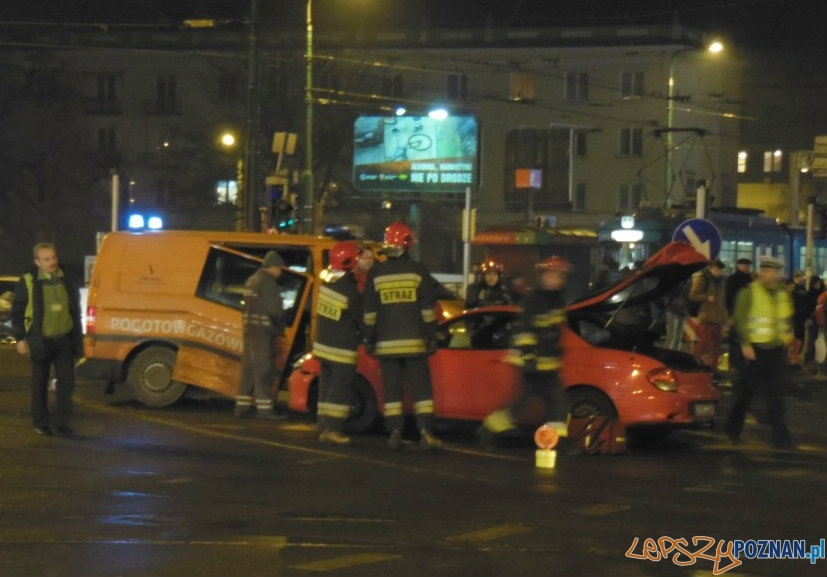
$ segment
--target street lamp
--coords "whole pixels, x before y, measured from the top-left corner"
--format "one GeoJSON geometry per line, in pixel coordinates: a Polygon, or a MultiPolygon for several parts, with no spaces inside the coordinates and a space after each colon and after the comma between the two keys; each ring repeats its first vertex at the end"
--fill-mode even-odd
{"type": "MultiPolygon", "coordinates": [[[[236,197],[235,201],[236,207],[236,230],[240,232],[244,230],[245,220],[245,202],[252,202],[247,197],[247,191],[250,187],[246,186],[244,175],[245,164],[243,155],[239,154],[236,159],[236,197]]],[[[238,143],[238,139],[234,133],[228,131],[221,134],[219,140],[222,147],[235,153],[238,143]]]]}
{"type": "MultiPolygon", "coordinates": [[[[667,203],[671,197],[672,188],[674,184],[674,174],[672,169],[674,141],[673,139],[674,125],[674,113],[675,109],[674,104],[676,97],[676,87],[674,66],[676,57],[682,53],[695,51],[695,48],[687,48],[673,51],[670,55],[669,61],[667,95],[666,149],[665,168],[665,198],[667,203]]],[[[718,54],[724,50],[724,46],[722,42],[716,40],[707,45],[706,51],[712,54],[718,54]]]]}
{"type": "Polygon", "coordinates": [[[306,7],[306,77],[305,96],[306,112],[305,135],[305,166],[302,176],[304,187],[305,197],[304,201],[305,206],[309,206],[308,217],[310,233],[315,233],[315,201],[313,167],[313,97],[312,93],[313,71],[313,33],[312,0],[307,0],[306,7]]]}

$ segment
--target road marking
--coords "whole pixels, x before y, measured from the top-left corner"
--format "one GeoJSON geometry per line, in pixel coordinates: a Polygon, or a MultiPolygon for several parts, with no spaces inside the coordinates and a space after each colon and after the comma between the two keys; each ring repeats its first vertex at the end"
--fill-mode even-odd
{"type": "Polygon", "coordinates": [[[595,516],[600,516],[618,513],[631,509],[631,506],[627,505],[597,504],[576,510],[573,512],[580,514],[595,516]]]}
{"type": "Polygon", "coordinates": [[[486,542],[513,535],[526,533],[534,530],[534,528],[522,525],[510,524],[505,524],[480,530],[449,537],[448,540],[468,542],[486,542]]]}
{"type": "Polygon", "coordinates": [[[377,553],[361,553],[363,554],[348,555],[325,560],[306,563],[292,566],[293,568],[303,570],[325,572],[362,565],[387,561],[403,557],[400,555],[377,553]]]}

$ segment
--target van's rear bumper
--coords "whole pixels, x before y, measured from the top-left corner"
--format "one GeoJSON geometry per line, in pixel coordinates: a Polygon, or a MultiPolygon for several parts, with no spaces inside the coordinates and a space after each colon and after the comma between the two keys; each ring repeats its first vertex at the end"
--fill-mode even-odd
{"type": "Polygon", "coordinates": [[[119,361],[106,359],[92,359],[84,358],[77,366],[76,373],[78,377],[89,380],[106,381],[109,383],[115,383],[121,380],[121,364],[119,361]]]}

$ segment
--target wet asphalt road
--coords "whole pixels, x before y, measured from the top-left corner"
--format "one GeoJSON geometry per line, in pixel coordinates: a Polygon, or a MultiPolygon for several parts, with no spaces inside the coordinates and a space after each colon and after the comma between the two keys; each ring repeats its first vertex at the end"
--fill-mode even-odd
{"type": "MultiPolygon", "coordinates": [[[[816,546],[827,534],[827,381],[795,379],[788,400],[788,421],[801,449],[794,453],[770,451],[765,442],[769,430],[756,421],[747,427],[744,446],[731,447],[719,429],[680,432],[656,447],[633,449],[621,456],[561,457],[555,470],[536,469],[531,442],[515,440],[493,454],[477,450],[472,426],[445,426],[439,430],[448,447],[435,454],[416,449],[414,434],[398,454],[386,450],[381,432],[358,436],[356,447],[338,448],[316,444],[312,420],[303,414],[278,423],[234,418],[227,400],[195,399],[163,410],[142,408],[124,386],[108,397],[98,384],[78,384],[74,438],[39,437],[32,429],[28,413],[28,365],[7,346],[0,349],[0,576],[274,576],[278,575],[443,576],[569,575],[670,576],[713,575],[714,560],[693,555],[704,547],[692,537],[707,536],[717,544],[735,539],[796,539],[816,546]],[[657,560],[642,559],[646,538],[686,538],[686,555],[657,560]]],[[[726,575],[826,575],[827,561],[742,559],[726,575]]],[[[723,410],[732,398],[724,387],[723,410]]],[[[732,563],[723,557],[719,571],[732,563]]]]}

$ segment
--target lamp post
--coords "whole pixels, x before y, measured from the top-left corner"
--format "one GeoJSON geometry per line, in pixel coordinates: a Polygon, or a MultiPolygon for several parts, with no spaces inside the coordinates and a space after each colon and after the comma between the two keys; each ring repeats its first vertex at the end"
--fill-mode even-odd
{"type": "Polygon", "coordinates": [[[244,173],[245,166],[244,161],[244,156],[237,153],[238,140],[235,134],[229,131],[220,134],[220,146],[236,155],[236,197],[235,201],[236,207],[236,220],[235,227],[237,232],[245,231],[246,216],[245,212],[247,208],[245,204],[247,185],[244,173]]]}
{"type": "Polygon", "coordinates": [[[304,204],[308,209],[308,225],[310,234],[315,232],[315,212],[316,208],[314,187],[313,164],[313,96],[312,92],[313,72],[313,33],[312,0],[307,0],[306,7],[306,74],[305,97],[306,110],[305,129],[305,166],[302,176],[305,196],[304,204]]]}
{"type": "MultiPolygon", "coordinates": [[[[673,136],[674,128],[674,116],[675,108],[674,104],[676,97],[675,64],[675,60],[678,55],[682,53],[695,51],[694,47],[672,51],[670,55],[668,71],[667,100],[667,106],[665,158],[665,199],[669,201],[674,183],[674,174],[672,169],[674,142],[673,136]]],[[[709,53],[716,54],[721,52],[724,48],[723,44],[719,41],[713,41],[705,48],[709,53]]]]}

